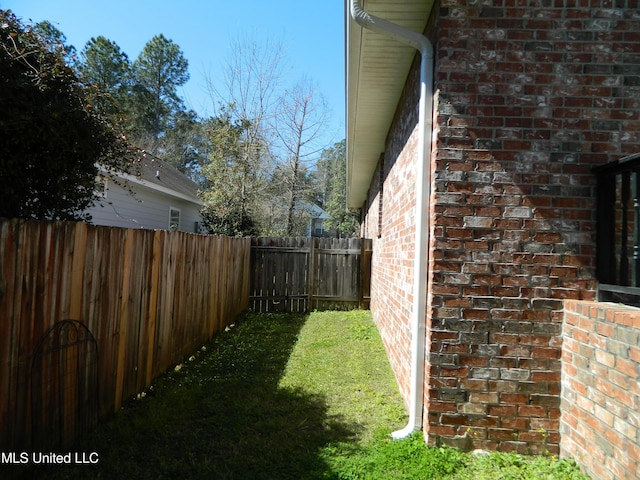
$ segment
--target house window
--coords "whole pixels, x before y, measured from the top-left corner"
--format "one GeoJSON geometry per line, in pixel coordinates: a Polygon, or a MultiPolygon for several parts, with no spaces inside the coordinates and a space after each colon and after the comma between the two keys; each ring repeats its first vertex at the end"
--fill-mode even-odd
{"type": "Polygon", "coordinates": [[[172,231],[174,231],[179,230],[180,224],[180,210],[176,208],[172,207],[170,207],[170,216],[168,229],[172,231]]]}
{"type": "Polygon", "coordinates": [[[597,178],[597,276],[599,283],[599,294],[600,300],[626,303],[640,306],[640,154],[635,154],[605,165],[594,168],[597,178]]]}

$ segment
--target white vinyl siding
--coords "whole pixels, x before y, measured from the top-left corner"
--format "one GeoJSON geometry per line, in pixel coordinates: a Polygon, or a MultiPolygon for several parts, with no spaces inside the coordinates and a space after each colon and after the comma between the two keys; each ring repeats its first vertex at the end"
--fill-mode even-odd
{"type": "Polygon", "coordinates": [[[98,198],[95,205],[87,211],[92,217],[91,223],[98,225],[131,228],[158,229],[168,230],[170,218],[170,207],[180,211],[179,231],[195,232],[197,222],[203,222],[199,212],[200,205],[178,198],[172,197],[164,193],[139,185],[135,186],[136,193],[132,196],[127,190],[112,182],[108,182],[106,198],[98,198]]]}

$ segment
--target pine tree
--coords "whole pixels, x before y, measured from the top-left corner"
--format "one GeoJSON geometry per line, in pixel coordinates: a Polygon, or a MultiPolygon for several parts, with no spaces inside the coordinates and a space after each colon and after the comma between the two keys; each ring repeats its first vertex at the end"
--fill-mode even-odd
{"type": "Polygon", "coordinates": [[[78,67],[84,83],[91,88],[92,105],[100,112],[109,116],[113,119],[120,117],[126,112],[128,95],[131,82],[131,67],[128,57],[116,43],[102,36],[88,40],[81,54],[81,61],[78,67]]]}
{"type": "Polygon", "coordinates": [[[160,34],[152,38],[145,46],[133,66],[135,108],[141,118],[138,118],[138,126],[144,134],[148,135],[157,140],[172,126],[176,114],[184,110],[182,99],[178,96],[177,89],[189,80],[188,63],[178,45],[160,34]]]}

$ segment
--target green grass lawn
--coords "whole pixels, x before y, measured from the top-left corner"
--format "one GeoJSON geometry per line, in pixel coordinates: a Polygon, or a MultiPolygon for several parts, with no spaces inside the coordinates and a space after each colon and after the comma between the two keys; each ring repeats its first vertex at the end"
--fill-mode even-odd
{"type": "Polygon", "coordinates": [[[229,329],[157,381],[150,390],[126,403],[117,414],[103,422],[74,451],[99,453],[99,464],[71,466],[55,465],[29,472],[27,478],[182,479],[339,479],[546,480],[584,480],[572,462],[539,457],[532,458],[509,454],[495,454],[479,457],[446,448],[427,448],[420,433],[400,442],[391,440],[390,433],[406,424],[406,413],[388,364],[380,338],[368,311],[347,312],[316,312],[309,315],[245,314],[229,329]]]}

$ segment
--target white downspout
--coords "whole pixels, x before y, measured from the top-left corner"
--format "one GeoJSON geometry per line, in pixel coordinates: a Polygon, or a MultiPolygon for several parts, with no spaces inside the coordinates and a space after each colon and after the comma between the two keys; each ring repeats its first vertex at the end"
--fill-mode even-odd
{"type": "Polygon", "coordinates": [[[411,369],[409,411],[409,419],[406,427],[392,433],[393,438],[398,439],[404,438],[422,427],[424,363],[425,359],[425,327],[430,237],[428,219],[430,208],[430,196],[431,170],[430,163],[432,135],[432,121],[433,49],[429,40],[423,35],[367,13],[362,8],[359,0],[351,0],[351,17],[362,27],[388,35],[419,50],[421,54],[419,114],[418,132],[419,137],[416,179],[415,245],[413,299],[411,322],[411,369]]]}

